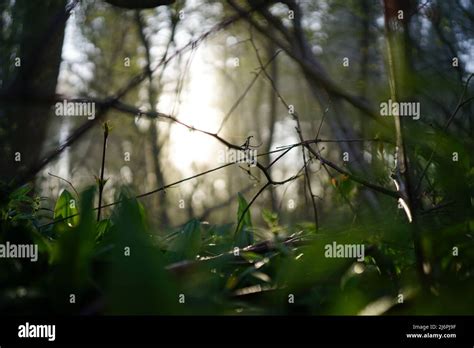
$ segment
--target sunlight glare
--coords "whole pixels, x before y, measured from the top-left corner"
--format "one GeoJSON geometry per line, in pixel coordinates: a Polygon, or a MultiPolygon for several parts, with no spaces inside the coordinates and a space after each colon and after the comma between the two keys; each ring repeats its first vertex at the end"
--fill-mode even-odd
{"type": "MultiPolygon", "coordinates": [[[[206,50],[204,46],[197,51],[191,62],[189,72],[189,79],[183,88],[180,104],[178,110],[177,118],[183,122],[198,129],[214,132],[218,129],[222,117],[221,112],[217,106],[217,94],[218,88],[216,78],[216,70],[205,60],[209,60],[210,50],[206,50]]],[[[199,167],[217,164],[217,152],[219,145],[217,141],[209,136],[195,131],[191,131],[185,127],[177,124],[172,124],[170,132],[170,155],[171,161],[176,167],[180,171],[187,175],[193,173],[193,164],[199,167]]],[[[163,98],[163,102],[167,101],[166,110],[173,110],[174,96],[171,98],[163,98]]],[[[163,109],[160,105],[159,109],[163,109]]]]}

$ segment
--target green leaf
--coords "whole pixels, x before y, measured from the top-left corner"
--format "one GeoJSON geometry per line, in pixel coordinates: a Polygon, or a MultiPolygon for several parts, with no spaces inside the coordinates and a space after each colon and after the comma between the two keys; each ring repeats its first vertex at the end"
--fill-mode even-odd
{"type": "Polygon", "coordinates": [[[25,196],[32,190],[33,186],[30,184],[26,184],[13,191],[10,195],[10,199],[12,200],[17,199],[23,196],[25,196]]]}
{"type": "Polygon", "coordinates": [[[270,227],[274,225],[274,224],[278,222],[278,218],[277,214],[267,209],[263,209],[262,212],[262,217],[264,220],[269,226],[270,227]]]}
{"type": "Polygon", "coordinates": [[[239,247],[245,247],[249,245],[253,244],[253,239],[252,224],[250,212],[250,209],[247,209],[248,205],[247,201],[245,199],[241,193],[238,193],[238,204],[237,223],[240,223],[237,228],[236,235],[236,245],[239,247]]]}
{"type": "Polygon", "coordinates": [[[187,223],[181,231],[180,231],[170,247],[170,249],[173,253],[172,262],[175,262],[185,260],[194,260],[198,254],[202,244],[201,237],[201,232],[200,223],[197,219],[193,219],[187,223]]]}
{"type": "Polygon", "coordinates": [[[239,254],[241,255],[240,256],[249,262],[252,263],[259,261],[260,261],[265,257],[261,255],[253,252],[243,252],[239,254]]]}
{"type": "Polygon", "coordinates": [[[96,239],[98,239],[102,237],[110,228],[110,227],[112,224],[110,219],[104,219],[97,223],[96,228],[96,239]]]}
{"type": "Polygon", "coordinates": [[[79,222],[79,218],[76,199],[72,196],[70,192],[66,190],[63,190],[59,198],[56,203],[54,210],[54,219],[58,220],[66,218],[70,216],[74,216],[62,221],[70,227],[76,226],[79,222]]]}
{"type": "Polygon", "coordinates": [[[107,236],[114,247],[111,251],[109,260],[106,267],[107,280],[104,290],[107,301],[106,314],[165,314],[178,313],[182,309],[176,301],[177,289],[173,280],[165,269],[165,260],[160,249],[153,245],[152,240],[148,231],[146,222],[143,218],[140,207],[137,201],[133,199],[128,199],[123,194],[119,197],[124,203],[117,205],[112,215],[112,226],[107,236]]]}
{"type": "MultiPolygon", "coordinates": [[[[94,232],[95,221],[93,211],[94,188],[90,188],[83,193],[81,197],[81,210],[83,213],[78,225],[72,228],[70,233],[65,233],[61,234],[55,248],[55,269],[51,283],[57,303],[62,303],[62,299],[69,295],[72,291],[75,293],[80,293],[86,289],[87,282],[90,277],[92,257],[94,253],[95,239],[95,230],[94,232]]],[[[71,197],[63,193],[60,195],[64,197],[63,200],[71,197]]]]}

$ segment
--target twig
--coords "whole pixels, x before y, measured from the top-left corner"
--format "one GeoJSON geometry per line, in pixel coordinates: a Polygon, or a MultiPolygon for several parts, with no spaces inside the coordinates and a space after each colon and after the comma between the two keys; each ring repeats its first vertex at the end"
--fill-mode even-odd
{"type": "Polygon", "coordinates": [[[397,199],[400,197],[398,192],[390,190],[380,186],[374,184],[364,179],[345,170],[334,163],[324,158],[312,148],[307,144],[305,144],[306,148],[321,162],[336,170],[336,171],[347,176],[352,180],[375,191],[397,199]]]}
{"type": "Polygon", "coordinates": [[[56,175],[49,172],[48,171],[48,175],[52,176],[53,177],[57,178],[64,181],[70,185],[73,190],[76,194],[77,197],[79,197],[79,195],[77,191],[73,185],[72,182],[69,181],[64,178],[61,177],[56,175]]]}
{"type": "MultiPolygon", "coordinates": [[[[229,205],[234,201],[236,196],[235,195],[231,195],[228,199],[215,205],[208,208],[199,216],[198,220],[201,221],[205,220],[209,215],[210,214],[215,211],[225,207],[229,205]]],[[[254,184],[249,184],[251,185],[248,185],[239,192],[244,193],[245,193],[251,190],[254,186],[254,184]]]]}
{"type": "MultiPolygon", "coordinates": [[[[240,249],[240,253],[237,257],[233,250],[217,255],[210,257],[204,257],[198,260],[186,260],[170,264],[165,267],[168,271],[175,273],[182,273],[187,271],[198,265],[225,259],[235,260],[237,262],[244,260],[241,253],[250,252],[261,254],[279,250],[278,245],[280,243],[270,240],[268,241],[263,241],[253,245],[240,249]]],[[[289,247],[297,247],[309,245],[312,241],[304,236],[291,236],[280,242],[282,244],[289,247]]]]}
{"type": "MultiPolygon", "coordinates": [[[[167,189],[182,183],[196,178],[235,164],[240,162],[230,162],[225,164],[186,178],[177,181],[160,187],[154,190],[140,194],[134,197],[120,200],[101,206],[101,208],[110,207],[131,199],[140,199],[159,192],[164,191],[167,189]]],[[[264,156],[272,153],[276,153],[286,151],[290,148],[301,146],[309,146],[310,144],[314,144],[318,142],[318,140],[307,140],[304,142],[296,143],[284,146],[268,152],[259,154],[256,156],[259,157],[264,156]]],[[[281,185],[295,179],[295,178],[299,176],[299,173],[295,176],[279,182],[272,180],[265,167],[257,162],[257,166],[262,170],[268,181],[274,185],[281,185]]],[[[385,189],[376,185],[364,182],[365,185],[375,190],[394,197],[398,197],[396,192],[385,189]]],[[[78,215],[78,213],[64,218],[58,219],[40,226],[40,228],[46,227],[78,215]]],[[[320,157],[325,161],[333,166],[333,168],[351,177],[354,181],[356,177],[344,170],[339,168],[336,165],[320,157]]],[[[99,206],[92,209],[95,210],[99,209],[99,206]]]]}
{"type": "MultiPolygon", "coordinates": [[[[264,69],[260,69],[254,76],[253,78],[242,94],[240,96],[234,103],[224,117],[222,122],[216,134],[220,133],[220,132],[227,121],[232,114],[245,97],[259,77],[263,70],[264,69]]],[[[265,64],[265,67],[269,65],[278,55],[281,51],[282,50],[278,50],[265,64]]]]}
{"type": "MultiPolygon", "coordinates": [[[[319,222],[318,213],[314,194],[312,189],[311,180],[308,168],[306,164],[307,163],[306,158],[305,149],[303,146],[302,149],[303,163],[305,163],[304,169],[305,173],[305,186],[308,190],[312,203],[313,212],[314,216],[316,230],[318,230],[319,222]]],[[[278,90],[275,82],[273,78],[268,74],[260,56],[257,48],[252,37],[251,36],[250,41],[254,50],[261,69],[270,83],[272,88],[274,92],[286,107],[289,112],[290,108],[278,90]]],[[[299,138],[301,142],[304,142],[304,138],[301,131],[301,127],[298,115],[295,110],[292,115],[297,124],[296,129],[299,138]]],[[[278,159],[282,157],[284,155],[280,155],[278,159]]],[[[275,161],[271,163],[272,165],[275,161]]]]}
{"type": "MultiPolygon", "coordinates": [[[[353,95],[339,87],[328,75],[318,61],[311,60],[301,52],[301,48],[293,45],[289,46],[278,37],[271,34],[267,28],[259,24],[256,20],[249,16],[243,18],[247,21],[262,34],[272,41],[286,52],[286,54],[298,62],[306,74],[316,81],[320,85],[331,94],[342,98],[346,100],[355,107],[369,116],[383,127],[387,128],[386,124],[384,123],[375,111],[363,98],[353,95]]],[[[284,29],[286,33],[285,37],[290,36],[290,30],[286,29],[277,18],[271,15],[269,11],[263,8],[259,11],[266,20],[276,27],[284,29]]],[[[229,4],[237,13],[242,14],[247,11],[239,6],[235,0],[226,0],[229,4]]],[[[289,40],[289,43],[299,42],[301,38],[289,40]]]]}
{"type": "MultiPolygon", "coordinates": [[[[28,169],[16,179],[15,186],[20,186],[29,181],[43,168],[49,163],[60,155],[65,149],[73,144],[95,124],[108,110],[131,90],[137,86],[149,76],[149,71],[146,67],[142,72],[131,79],[111,97],[107,98],[107,102],[103,106],[96,114],[94,120],[85,123],[77,128],[65,141],[28,169]]],[[[167,63],[183,52],[191,48],[194,48],[212,34],[226,28],[237,21],[248,16],[258,8],[253,8],[248,11],[244,11],[236,15],[228,17],[213,27],[208,31],[195,40],[191,41],[165,60],[161,60],[157,66],[152,69],[152,73],[160,66],[167,63]]],[[[10,99],[1,95],[0,100],[10,99]]]]}
{"type": "MultiPolygon", "coordinates": [[[[443,131],[447,131],[451,123],[458,112],[462,107],[474,99],[474,97],[469,98],[463,101],[464,98],[471,79],[474,77],[474,74],[471,74],[466,81],[463,91],[460,97],[457,105],[451,116],[448,119],[444,126],[443,131]]],[[[437,143],[436,143],[431,153],[427,163],[424,168],[421,174],[416,187],[415,192],[419,195],[420,190],[423,179],[428,169],[431,164],[435,154],[437,147],[437,143]]]]}
{"type": "Polygon", "coordinates": [[[103,148],[102,155],[101,169],[100,176],[98,185],[99,187],[99,199],[97,217],[97,221],[99,222],[100,220],[101,210],[103,191],[105,184],[104,177],[105,165],[105,161],[107,142],[109,131],[109,127],[106,121],[103,126],[104,128],[103,148]]]}

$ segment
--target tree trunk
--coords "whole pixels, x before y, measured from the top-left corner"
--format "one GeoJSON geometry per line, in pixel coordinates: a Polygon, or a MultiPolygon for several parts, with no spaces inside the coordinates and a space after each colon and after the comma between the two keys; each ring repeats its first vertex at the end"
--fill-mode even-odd
{"type": "Polygon", "coordinates": [[[48,125],[51,105],[44,101],[55,94],[61,59],[61,53],[67,15],[65,6],[66,2],[61,0],[39,1],[18,0],[4,10],[9,11],[12,18],[10,35],[2,38],[0,45],[1,57],[0,68],[1,72],[0,105],[0,156],[2,162],[0,180],[12,181],[18,172],[27,168],[38,161],[48,125]],[[32,100],[40,100],[37,104],[32,100]]]}

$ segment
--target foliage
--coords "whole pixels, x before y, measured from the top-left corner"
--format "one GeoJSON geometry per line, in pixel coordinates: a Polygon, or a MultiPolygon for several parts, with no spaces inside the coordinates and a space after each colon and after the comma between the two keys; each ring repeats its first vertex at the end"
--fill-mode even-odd
{"type": "Polygon", "coordinates": [[[0,252],[5,253],[8,244],[38,246],[39,259],[1,257],[0,262],[0,312],[20,314],[329,314],[472,314],[474,310],[474,250],[473,245],[474,163],[473,120],[472,59],[473,5],[467,2],[347,1],[338,0],[284,1],[249,11],[255,1],[195,2],[177,1],[173,6],[129,12],[109,4],[123,1],[75,1],[66,6],[64,0],[36,4],[18,1],[0,3],[0,61],[0,156],[3,161],[0,176],[0,252]],[[54,117],[55,122],[47,126],[54,101],[58,98],[94,103],[98,108],[94,119],[54,117]],[[377,107],[389,99],[421,104],[422,117],[382,117],[377,107]],[[217,149],[259,152],[257,164],[229,163],[212,168],[217,149]],[[360,258],[327,256],[327,245],[362,245],[366,251],[360,258]],[[68,172],[69,180],[42,176],[57,166],[68,172]],[[185,171],[174,154],[178,147],[193,161],[185,171]],[[109,120],[116,126],[111,136],[107,122],[102,137],[96,123],[109,120]],[[63,58],[61,52],[66,19],[75,35],[66,35],[63,58]],[[102,160],[95,188],[85,187],[96,170],[102,160]],[[405,5],[402,18],[390,18],[391,9],[405,5]],[[54,179],[61,179],[74,188],[74,193],[59,188],[54,179]],[[214,119],[215,107],[227,112],[221,120],[214,119]],[[205,152],[211,157],[204,164],[196,158],[205,152]],[[209,149],[201,138],[217,142],[209,149]],[[59,136],[45,141],[47,131],[59,136]],[[176,137],[178,128],[190,133],[176,137]],[[221,84],[209,83],[219,76],[221,84]],[[78,193],[71,182],[81,185],[78,193]]]}
{"type": "Polygon", "coordinates": [[[2,313],[17,313],[124,314],[381,314],[467,314],[472,312],[474,301],[462,295],[474,290],[472,239],[464,232],[472,227],[474,221],[452,222],[444,227],[432,219],[423,221],[424,228],[432,227],[425,244],[430,245],[434,281],[433,289],[429,296],[423,295],[414,266],[414,254],[408,226],[402,216],[385,216],[377,223],[363,221],[351,226],[316,230],[308,223],[293,227],[279,225],[277,214],[264,210],[261,215],[268,226],[262,229],[274,236],[269,240],[262,240],[257,233],[254,241],[245,238],[245,248],[234,251],[234,235],[235,231],[249,238],[250,231],[256,229],[251,220],[251,212],[243,196],[239,195],[238,217],[244,216],[242,227],[236,230],[236,225],[213,225],[193,219],[173,232],[161,237],[150,229],[144,209],[137,200],[121,195],[109,218],[96,222],[93,206],[94,189],[84,190],[79,201],[79,216],[73,224],[65,224],[68,214],[77,212],[66,207],[73,195],[63,190],[55,204],[53,225],[39,225],[38,199],[31,195],[31,187],[22,187],[2,199],[1,242],[36,243],[40,245],[38,262],[22,259],[4,259],[0,264],[0,309],[2,313]],[[324,257],[324,245],[334,243],[362,243],[368,246],[362,263],[353,259],[324,257]],[[459,256],[453,256],[451,245],[459,246],[459,256]],[[400,293],[404,295],[404,303],[398,303],[400,293]],[[186,306],[178,301],[183,294],[186,306]],[[76,303],[70,303],[72,294],[76,303]]]}

